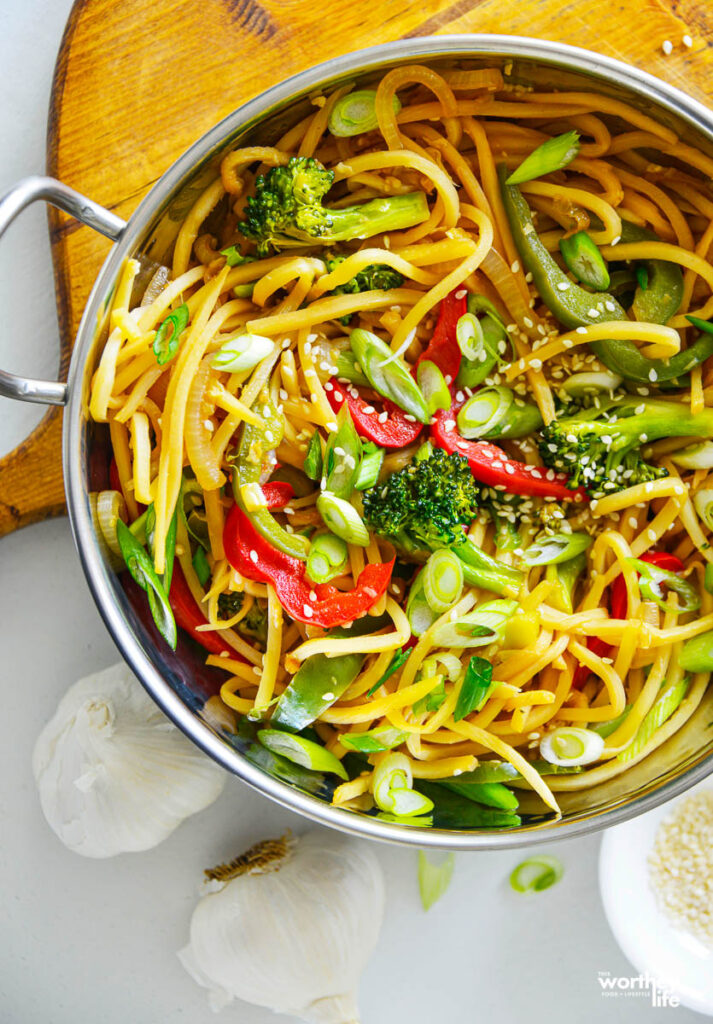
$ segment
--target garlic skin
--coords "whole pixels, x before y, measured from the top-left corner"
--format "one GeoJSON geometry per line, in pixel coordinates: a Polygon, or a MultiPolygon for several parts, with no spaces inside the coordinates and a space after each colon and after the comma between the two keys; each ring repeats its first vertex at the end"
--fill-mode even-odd
{"type": "Polygon", "coordinates": [[[87,857],[104,858],[120,853],[147,850],[165,839],[186,818],[210,805],[222,791],[227,773],[198,749],[173,725],[146,692],[123,661],[74,683],[61,700],[55,713],[38,738],[33,752],[33,769],[43,811],[49,825],[68,848],[87,857]]]}
{"type": "Polygon", "coordinates": [[[211,893],[200,900],[192,916],[189,945],[177,955],[197,982],[210,990],[209,1003],[216,1010],[237,998],[317,1024],[358,1024],[357,989],[360,976],[377,941],[383,919],[385,888],[382,870],[374,852],[365,844],[322,829],[308,832],[298,839],[281,862],[236,876],[211,893]]]}

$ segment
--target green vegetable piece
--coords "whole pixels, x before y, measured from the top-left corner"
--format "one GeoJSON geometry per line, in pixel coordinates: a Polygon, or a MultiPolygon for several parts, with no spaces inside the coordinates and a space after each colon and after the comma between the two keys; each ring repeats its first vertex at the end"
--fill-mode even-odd
{"type": "MultiPolygon", "coordinates": [[[[176,507],[170,521],[166,537],[164,559],[165,569],[159,578],[165,593],[169,594],[174,564],[177,530],[177,522],[178,508],[176,507]]],[[[144,523],[144,534],[148,550],[152,561],[155,561],[156,552],[154,546],[155,520],[155,511],[153,503],[146,508],[146,517],[144,523]]]]}
{"type": "Polygon", "coordinates": [[[117,522],[117,541],[128,570],[139,587],[147,593],[152,616],[159,632],[173,650],[177,647],[177,629],[175,619],[164,586],[155,572],[150,557],[120,518],[117,522]]]}
{"type": "Polygon", "coordinates": [[[428,911],[444,894],[451,883],[455,862],[455,857],[453,853],[447,854],[439,864],[432,863],[423,851],[419,851],[418,858],[418,874],[419,890],[424,911],[428,911]]]}
{"type": "Polygon", "coordinates": [[[254,334],[244,333],[233,337],[226,341],[220,348],[216,350],[211,358],[211,365],[218,370],[231,373],[240,373],[252,369],[274,352],[275,342],[270,338],[254,334]]]}
{"type": "Polygon", "coordinates": [[[466,583],[502,595],[512,590],[518,590],[523,580],[523,573],[519,570],[503,563],[485,554],[474,542],[471,538],[467,537],[461,543],[454,545],[452,549],[464,563],[464,578],[466,583]]]}
{"type": "Polygon", "coordinates": [[[548,603],[566,614],[571,614],[573,610],[573,596],[577,581],[586,567],[587,563],[586,552],[581,552],[580,554],[564,562],[548,564],[545,576],[546,580],[555,582],[555,588],[548,598],[548,603]]]}
{"type": "Polygon", "coordinates": [[[514,792],[500,782],[480,783],[462,783],[460,777],[442,782],[445,787],[474,802],[508,811],[517,811],[520,802],[514,792]]]}
{"type": "MultiPolygon", "coordinates": [[[[331,295],[344,294],[354,294],[377,290],[384,291],[400,287],[403,283],[404,279],[402,275],[386,264],[369,264],[351,278],[326,293],[331,295]]],[[[326,259],[327,270],[329,274],[344,261],[346,257],[342,256],[333,256],[326,259]]],[[[346,326],[351,322],[353,314],[350,313],[338,318],[339,322],[346,326]]],[[[369,384],[365,379],[362,383],[369,384]]]]}
{"type": "Polygon", "coordinates": [[[348,548],[346,543],[342,538],[330,533],[322,533],[313,538],[307,559],[306,570],[307,577],[316,584],[325,583],[344,572],[348,558],[348,548]]]}
{"type": "Polygon", "coordinates": [[[153,343],[153,351],[158,365],[164,365],[174,357],[178,349],[181,335],[188,323],[190,315],[187,304],[183,303],[168,315],[158,327],[153,343]]]}
{"type": "Polygon", "coordinates": [[[704,572],[704,587],[707,592],[713,594],[713,563],[707,562],[704,572]]]}
{"type": "Polygon", "coordinates": [[[319,431],[315,430],[309,442],[303,465],[303,471],[311,480],[316,481],[322,477],[323,469],[323,461],[321,441],[319,431]]]}
{"type": "Polygon", "coordinates": [[[239,246],[234,245],[220,251],[221,255],[225,256],[226,260],[226,265],[231,268],[255,261],[255,257],[250,255],[243,255],[240,251],[239,246]]]}
{"type": "Polygon", "coordinates": [[[513,765],[506,761],[489,760],[481,762],[471,771],[458,776],[457,781],[459,785],[479,785],[489,783],[509,782],[516,779],[521,779],[521,775],[513,765]]]}
{"type": "Polygon", "coordinates": [[[405,412],[412,415],[420,422],[426,424],[430,422],[431,416],[424,396],[403,360],[393,352],[385,342],[372,332],[357,328],[350,333],[350,344],[361,368],[373,388],[383,397],[390,400],[405,412]]]}
{"type": "MultiPolygon", "coordinates": [[[[713,441],[700,441],[689,445],[670,454],[669,458],[678,466],[689,469],[713,469],[713,441]]],[[[709,489],[706,494],[711,494],[709,489]]]]}
{"type": "Polygon", "coordinates": [[[708,631],[685,641],[678,662],[685,671],[697,673],[713,671],[713,631],[708,631]]]}
{"type": "Polygon", "coordinates": [[[388,753],[380,760],[374,769],[372,788],[374,800],[379,809],[385,812],[407,817],[426,814],[432,810],[433,802],[425,795],[412,788],[412,777],[409,759],[401,753],[388,753]]]}
{"type": "MultiPolygon", "coordinates": [[[[503,202],[515,244],[523,264],[532,275],[539,294],[547,307],[564,326],[572,328],[606,320],[621,320],[627,318],[625,311],[612,294],[604,292],[595,295],[572,283],[543,245],[535,229],[528,204],[517,187],[506,182],[507,169],[501,165],[499,172],[503,202]],[[589,311],[594,308],[599,316],[592,317],[589,311]]],[[[668,360],[646,358],[632,342],[612,339],[590,343],[590,347],[607,368],[624,378],[650,387],[652,379],[660,384],[676,381],[713,354],[713,337],[701,336],[695,343],[668,360]]],[[[679,267],[664,261],[646,261],[649,268],[649,289],[645,292],[637,291],[632,309],[637,319],[652,322],[666,323],[679,307],[682,293],[682,275],[679,267]]],[[[621,241],[634,241],[652,235],[623,221],[621,241]]]]}
{"type": "Polygon", "coordinates": [[[463,405],[457,414],[457,423],[460,433],[468,439],[487,438],[507,438],[524,437],[541,428],[543,420],[537,406],[517,398],[511,390],[502,386],[491,386],[480,390],[463,405]]]}
{"type": "Polygon", "coordinates": [[[599,250],[587,232],[582,230],[568,237],[562,237],[558,243],[566,266],[581,283],[597,291],[606,291],[610,285],[610,277],[606,263],[599,250]]]}
{"type": "Polygon", "coordinates": [[[445,682],[443,679],[438,685],[413,705],[413,714],[418,715],[436,711],[441,707],[446,698],[445,682]]]}
{"type": "Polygon", "coordinates": [[[277,701],[271,719],[271,726],[292,732],[299,732],[311,724],[341,696],[356,678],[365,660],[365,655],[352,653],[329,658],[324,654],[317,654],[305,660],[277,701]]]}
{"type": "Polygon", "coordinates": [[[483,295],[468,295],[468,313],[479,314],[480,343],[476,348],[472,360],[463,356],[456,383],[459,388],[474,388],[481,384],[493,371],[495,367],[504,357],[510,345],[509,339],[505,326],[496,309],[483,295]]]}
{"type": "Polygon", "coordinates": [[[349,502],[325,490],[317,498],[316,506],[328,529],[346,542],[365,547],[369,544],[369,532],[358,512],[349,502]]]}
{"type": "Polygon", "coordinates": [[[649,277],[647,267],[643,264],[637,264],[635,268],[635,276],[639,287],[642,291],[646,291],[648,288],[649,277]]]}
{"type": "Polygon", "coordinates": [[[355,490],[365,490],[374,486],[377,482],[383,463],[385,451],[373,442],[362,442],[362,459],[355,484],[355,490]]]}
{"type": "Polygon", "coordinates": [[[576,766],[592,764],[601,758],[604,746],[604,741],[600,734],[590,729],[571,726],[563,726],[554,729],[544,735],[540,742],[540,752],[544,759],[557,766],[576,766]]]}
{"type": "Polygon", "coordinates": [[[524,553],[522,557],[523,563],[528,566],[547,565],[554,565],[570,561],[587,550],[592,545],[592,536],[583,532],[574,532],[572,533],[559,533],[546,535],[531,545],[524,553]]]}
{"type": "Polygon", "coordinates": [[[486,829],[495,828],[499,829],[514,828],[521,824],[521,818],[514,812],[486,806],[477,803],[450,790],[440,783],[417,780],[418,789],[433,801],[433,820],[435,827],[447,829],[486,829]]]}
{"type": "Polygon", "coordinates": [[[612,734],[613,734],[624,721],[628,715],[632,705],[627,705],[622,713],[612,720],[605,722],[591,724],[589,728],[600,735],[604,739],[608,738],[612,734]]]}
{"type": "Polygon", "coordinates": [[[552,856],[540,855],[523,862],[514,869],[510,876],[510,884],[513,890],[518,893],[539,892],[546,890],[558,882],[564,874],[564,867],[558,859],[552,856]]]}
{"type": "Polygon", "coordinates": [[[361,440],[354,426],[348,406],[345,402],[337,414],[337,429],[329,434],[327,443],[323,469],[323,489],[342,499],[349,499],[355,486],[361,464],[362,452],[361,440]]]}
{"type": "Polygon", "coordinates": [[[474,313],[467,312],[459,318],[456,327],[456,337],[462,356],[472,362],[479,358],[480,354],[484,347],[484,338],[481,324],[474,313]]]}
{"type": "Polygon", "coordinates": [[[488,698],[494,687],[492,677],[492,663],[474,654],[470,659],[458,695],[454,712],[454,721],[460,721],[472,712],[481,710],[488,698]]]}
{"type": "Polygon", "coordinates": [[[676,573],[636,558],[627,558],[627,562],[640,574],[639,587],[642,597],[646,600],[652,601],[665,610],[674,610],[674,606],[668,604],[662,586],[677,593],[682,600],[675,609],[678,614],[697,610],[701,604],[701,598],[696,589],[685,579],[676,573]]]}
{"type": "Polygon", "coordinates": [[[347,749],[369,754],[389,750],[405,742],[409,734],[400,730],[386,726],[382,726],[364,733],[345,733],[340,735],[339,740],[342,746],[347,749]]]}
{"type": "Polygon", "coordinates": [[[386,670],[373,686],[367,691],[367,696],[371,696],[374,693],[394,674],[401,669],[407,660],[411,652],[411,648],[405,650],[398,648],[395,652],[386,670]]]}
{"type": "Polygon", "coordinates": [[[517,185],[535,179],[562,169],[574,160],[579,151],[579,135],[574,129],[559,136],[547,140],[530,153],[518,167],[507,179],[507,185],[517,185]]]}
{"type": "Polygon", "coordinates": [[[615,391],[622,384],[622,378],[618,375],[604,370],[604,372],[582,372],[573,374],[564,381],[562,388],[571,398],[579,398],[592,396],[615,391]]]}
{"type": "Polygon", "coordinates": [[[365,387],[371,386],[369,381],[362,371],[357,362],[356,357],[351,350],[344,350],[339,352],[336,361],[337,372],[336,375],[339,380],[346,380],[352,383],[365,387]]]}
{"type": "Polygon", "coordinates": [[[479,647],[502,641],[506,623],[518,610],[518,602],[513,600],[497,600],[482,605],[455,621],[440,623],[433,633],[434,645],[449,648],[479,647]]]}
{"type": "MultiPolygon", "coordinates": [[[[371,89],[364,89],[352,92],[340,98],[334,105],[330,114],[328,125],[329,132],[336,137],[352,137],[378,128],[378,121],[375,110],[376,91],[371,89]]],[[[395,95],[392,100],[394,114],[398,114],[401,108],[401,103],[395,95]]]]}
{"type": "Polygon", "coordinates": [[[422,573],[424,594],[431,609],[438,614],[442,614],[458,601],[462,593],[464,580],[463,564],[456,554],[447,549],[442,549],[431,554],[422,573]]]}
{"type": "Polygon", "coordinates": [[[193,567],[201,586],[205,586],[211,576],[211,570],[204,549],[200,546],[198,546],[193,556],[192,561],[193,567]]]}
{"type": "Polygon", "coordinates": [[[708,334],[713,334],[713,323],[701,319],[691,315],[686,315],[686,319],[694,326],[701,331],[708,334]]]}
{"type": "Polygon", "coordinates": [[[424,360],[417,365],[417,382],[426,400],[428,410],[431,415],[435,414],[438,410],[445,410],[450,409],[452,402],[450,391],[442,372],[438,366],[429,360],[424,360]]]}
{"type": "Polygon", "coordinates": [[[438,617],[438,613],[433,610],[426,597],[424,585],[423,571],[421,571],[412,583],[408,595],[405,611],[413,635],[419,637],[431,627],[438,617]]]}
{"type": "MultiPolygon", "coordinates": [[[[647,746],[658,729],[670,718],[686,696],[690,680],[686,678],[680,682],[672,685],[663,691],[643,720],[631,744],[616,756],[619,761],[627,763],[637,759],[647,746]]],[[[683,650],[679,663],[685,668],[684,657],[686,646],[693,641],[688,641],[683,650]]]]}
{"type": "Polygon", "coordinates": [[[258,731],[257,737],[266,749],[310,770],[333,773],[344,780],[348,780],[347,772],[338,758],[319,744],[300,736],[274,729],[263,729],[258,731]]]}
{"type": "Polygon", "coordinates": [[[266,256],[271,248],[279,251],[283,248],[333,244],[337,242],[358,239],[415,226],[429,219],[429,209],[425,194],[420,192],[378,198],[356,206],[328,209],[321,204],[334,179],[334,171],[326,169],[313,157],[292,157],[285,166],[274,167],[256,179],[254,196],[249,196],[244,210],[245,220],[237,225],[241,234],[255,242],[258,256],[266,256]]]}

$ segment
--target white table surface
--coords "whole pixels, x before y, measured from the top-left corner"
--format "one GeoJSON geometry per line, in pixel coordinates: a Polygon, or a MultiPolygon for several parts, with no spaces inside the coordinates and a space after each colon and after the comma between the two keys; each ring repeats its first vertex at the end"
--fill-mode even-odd
{"type": "MultiPolygon", "coordinates": [[[[100,861],[87,860],[66,851],[43,821],[29,764],[34,740],[68,685],[80,676],[110,663],[118,656],[93,605],[76,557],[66,519],[29,528],[0,542],[0,640],[3,701],[3,741],[0,745],[0,1024],[206,1024],[214,1019],[204,995],[182,970],[174,953],[184,944],[202,868],[233,857],[257,840],[307,825],[233,779],[214,806],[186,823],[155,851],[100,861]]],[[[614,942],[601,909],[597,883],[597,836],[549,846],[567,866],[564,880],[547,894],[518,898],[507,886],[508,873],[525,854],[513,852],[459,855],[450,891],[426,916],[418,903],[415,852],[382,846],[378,851],[388,879],[388,908],[379,947],[363,979],[361,1001],[364,1024],[513,1022],[548,1023],[555,1018],[584,1024],[637,1024],[655,1013],[685,1024],[702,1018],[684,1009],[653,1011],[646,997],[603,998],[598,973],[628,977],[634,972],[614,942]]],[[[71,0],[2,0],[0,15],[0,192],[24,175],[43,171],[46,116],[52,68],[71,0]]],[[[55,309],[44,210],[38,207],[26,213],[0,246],[0,367],[30,374],[53,376],[57,362],[55,309]]],[[[9,451],[38,419],[38,409],[0,399],[0,452],[9,451]]],[[[263,1024],[276,1019],[266,1011],[235,1003],[221,1013],[224,1021],[263,1024]]]]}

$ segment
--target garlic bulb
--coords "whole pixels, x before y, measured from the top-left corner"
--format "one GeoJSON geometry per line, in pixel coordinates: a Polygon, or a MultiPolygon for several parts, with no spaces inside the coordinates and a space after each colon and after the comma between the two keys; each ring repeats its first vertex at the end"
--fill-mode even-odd
{"type": "Polygon", "coordinates": [[[193,745],[165,716],[123,662],[78,681],[64,695],[54,715],[38,737],[33,756],[33,769],[44,814],[51,828],[68,848],[86,856],[98,858],[151,848],[167,837],[184,819],[210,805],[222,791],[227,773],[193,745]]]}
{"type": "Polygon", "coordinates": [[[234,997],[318,1024],[358,1024],[356,994],[359,978],[377,940],[384,912],[384,881],[379,863],[371,848],[333,832],[313,830],[296,840],[290,839],[261,843],[230,864],[206,873],[213,880],[213,892],[200,899],[191,920],[189,945],[179,953],[180,961],[197,982],[210,990],[209,1002],[217,1010],[234,997]]]}

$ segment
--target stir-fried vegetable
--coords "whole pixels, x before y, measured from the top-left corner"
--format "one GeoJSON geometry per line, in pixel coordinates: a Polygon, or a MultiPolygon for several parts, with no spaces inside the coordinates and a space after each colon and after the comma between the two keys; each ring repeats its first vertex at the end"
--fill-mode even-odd
{"type": "Polygon", "coordinates": [[[280,755],[301,766],[312,770],[333,773],[345,780],[349,779],[346,770],[340,761],[329,751],[318,743],[300,736],[274,729],[263,729],[258,731],[258,739],[269,751],[280,755]]]}
{"type": "MultiPolygon", "coordinates": [[[[375,129],[379,126],[375,108],[376,90],[368,89],[352,91],[338,100],[332,108],[328,123],[328,128],[331,134],[338,137],[352,137],[375,129]]],[[[392,101],[394,113],[398,113],[401,108],[401,103],[395,95],[392,101]]]]}
{"type": "Polygon", "coordinates": [[[553,856],[539,855],[523,862],[514,869],[510,876],[510,883],[513,890],[518,893],[537,892],[544,891],[558,882],[564,874],[564,868],[561,862],[553,856]]]}
{"type": "Polygon", "coordinates": [[[559,136],[549,139],[534,150],[507,179],[508,185],[517,185],[554,172],[562,169],[574,160],[579,150],[579,135],[574,129],[559,136]]]}
{"type": "Polygon", "coordinates": [[[153,343],[153,351],[158,365],[164,365],[174,357],[180,344],[180,338],[190,319],[189,307],[183,303],[167,316],[158,327],[153,343]]]}

